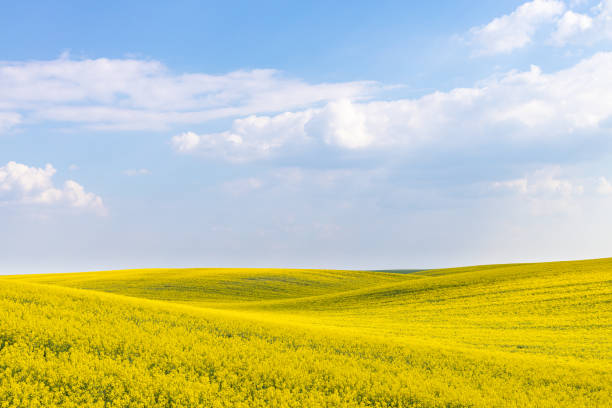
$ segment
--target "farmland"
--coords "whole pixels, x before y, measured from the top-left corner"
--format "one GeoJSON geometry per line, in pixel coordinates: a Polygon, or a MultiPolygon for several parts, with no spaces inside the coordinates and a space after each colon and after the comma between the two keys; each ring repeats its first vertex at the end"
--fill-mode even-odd
{"type": "Polygon", "coordinates": [[[612,402],[612,259],[532,264],[492,265],[398,273],[378,271],[247,269],[154,269],[61,274],[0,276],[0,407],[191,407],[525,407],[608,407],[612,402]]]}

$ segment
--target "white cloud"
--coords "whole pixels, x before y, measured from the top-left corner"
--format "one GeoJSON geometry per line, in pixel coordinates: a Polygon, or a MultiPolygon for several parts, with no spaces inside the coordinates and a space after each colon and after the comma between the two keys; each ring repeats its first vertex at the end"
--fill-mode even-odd
{"type": "Polygon", "coordinates": [[[187,132],[174,136],[171,141],[174,148],[181,153],[197,153],[209,157],[215,157],[238,162],[269,157],[280,149],[292,144],[303,144],[308,142],[305,127],[315,111],[310,110],[294,113],[288,112],[271,117],[267,116],[252,116],[234,120],[231,130],[225,132],[197,135],[193,132],[187,132]]]}
{"type": "Polygon", "coordinates": [[[510,180],[493,182],[492,187],[497,190],[504,190],[511,191],[530,196],[546,195],[569,196],[583,194],[584,188],[581,184],[559,177],[561,170],[557,165],[556,167],[544,168],[536,171],[522,178],[510,180]]]}
{"type": "Polygon", "coordinates": [[[531,216],[545,217],[560,215],[566,217],[571,214],[575,216],[581,213],[585,204],[583,197],[585,189],[581,181],[573,179],[560,177],[562,172],[560,166],[552,166],[543,168],[528,174],[521,178],[490,183],[493,190],[512,193],[506,200],[518,207],[524,207],[531,216]]]}
{"type": "Polygon", "coordinates": [[[598,179],[597,192],[600,194],[604,195],[608,195],[612,194],[612,184],[603,176],[598,179]]]}
{"type": "Polygon", "coordinates": [[[539,32],[542,39],[546,38],[545,43],[556,46],[577,45],[588,45],[607,40],[612,40],[612,0],[604,0],[583,12],[582,7],[591,1],[569,1],[569,9],[562,0],[533,0],[523,4],[511,13],[494,19],[489,23],[480,27],[474,27],[470,30],[469,39],[470,44],[475,48],[475,55],[483,55],[506,54],[531,44],[539,32]]]}
{"type": "Polygon", "coordinates": [[[367,122],[366,113],[361,106],[352,103],[348,100],[339,100],[328,104],[320,113],[315,123],[318,122],[321,127],[324,141],[329,144],[333,144],[352,149],[366,147],[372,143],[374,139],[374,135],[367,128],[367,122]]]}
{"type": "Polygon", "coordinates": [[[79,209],[90,210],[102,215],[106,214],[106,210],[100,197],[92,193],[86,192],[82,186],[73,180],[66,181],[61,189],[55,186],[52,179],[56,171],[52,165],[48,164],[43,168],[32,167],[11,161],[4,166],[0,167],[0,203],[9,204],[16,204],[63,205],[79,209]]]}
{"type": "Polygon", "coordinates": [[[564,14],[562,18],[558,20],[556,31],[552,33],[551,37],[555,45],[563,46],[569,43],[578,44],[589,45],[600,41],[612,39],[612,0],[604,0],[591,10],[591,15],[569,11],[564,14]]]}
{"type": "Polygon", "coordinates": [[[593,19],[587,15],[576,13],[570,10],[565,12],[562,18],[558,20],[556,31],[552,34],[552,38],[555,43],[559,45],[563,45],[571,38],[592,28],[593,26],[593,19]]]}
{"type": "Polygon", "coordinates": [[[361,102],[342,100],[331,102],[321,108],[285,113],[273,116],[252,116],[234,121],[230,131],[200,135],[188,132],[175,136],[172,143],[176,151],[235,161],[264,159],[300,150],[307,151],[309,147],[324,146],[352,151],[368,149],[393,152],[399,149],[415,150],[440,145],[456,151],[486,143],[516,142],[527,143],[582,138],[584,132],[602,131],[612,114],[612,53],[599,53],[567,69],[546,75],[536,66],[525,72],[513,71],[501,76],[488,79],[471,88],[460,88],[445,92],[437,92],[415,99],[361,102]]]}
{"type": "Polygon", "coordinates": [[[0,134],[8,130],[21,122],[21,115],[13,112],[0,112],[0,134]]]}
{"type": "Polygon", "coordinates": [[[274,70],[237,71],[221,75],[212,75],[201,73],[174,73],[157,61],[130,59],[94,59],[74,60],[62,55],[58,60],[23,62],[0,62],[0,130],[17,124],[22,117],[30,121],[50,121],[76,123],[95,129],[164,129],[176,124],[198,124],[212,119],[302,108],[323,102],[343,98],[357,99],[367,97],[379,88],[377,84],[366,81],[354,82],[309,84],[297,79],[289,78],[274,70]]]}
{"type": "Polygon", "coordinates": [[[134,176],[149,175],[151,174],[150,170],[143,168],[139,169],[128,169],[123,172],[125,175],[130,176],[134,176]]]}
{"type": "Polygon", "coordinates": [[[527,178],[519,178],[521,179],[516,179],[504,181],[493,182],[492,185],[493,188],[499,190],[506,190],[518,192],[522,194],[527,194],[528,190],[528,186],[529,184],[527,178]]]}
{"type": "Polygon", "coordinates": [[[200,136],[193,132],[186,132],[179,135],[174,136],[171,141],[174,148],[179,152],[190,152],[196,149],[200,144],[200,136]]]}
{"type": "Polygon", "coordinates": [[[562,1],[552,0],[533,0],[520,6],[510,14],[496,18],[484,26],[471,28],[470,32],[472,44],[477,47],[477,54],[486,55],[507,53],[525,46],[532,42],[533,37],[540,26],[554,22],[557,17],[562,14],[565,9],[565,5],[562,1]]]}

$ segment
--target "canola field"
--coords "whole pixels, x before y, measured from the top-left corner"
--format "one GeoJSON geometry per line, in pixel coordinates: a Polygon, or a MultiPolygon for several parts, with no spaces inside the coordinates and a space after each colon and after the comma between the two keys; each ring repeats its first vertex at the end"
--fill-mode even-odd
{"type": "Polygon", "coordinates": [[[586,261],[530,264],[493,265],[401,273],[362,271],[250,269],[156,269],[64,274],[0,276],[0,407],[612,407],[612,259],[586,261]]]}

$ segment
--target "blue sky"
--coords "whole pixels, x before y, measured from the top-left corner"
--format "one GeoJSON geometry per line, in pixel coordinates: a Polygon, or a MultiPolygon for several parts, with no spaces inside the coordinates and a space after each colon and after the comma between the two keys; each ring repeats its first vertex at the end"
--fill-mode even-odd
{"type": "Polygon", "coordinates": [[[609,256],[612,200],[612,1],[537,0],[529,1],[347,2],[127,2],[10,2],[0,7],[0,166],[0,273],[75,271],[115,268],[182,266],[254,266],[357,268],[406,268],[609,256]]]}

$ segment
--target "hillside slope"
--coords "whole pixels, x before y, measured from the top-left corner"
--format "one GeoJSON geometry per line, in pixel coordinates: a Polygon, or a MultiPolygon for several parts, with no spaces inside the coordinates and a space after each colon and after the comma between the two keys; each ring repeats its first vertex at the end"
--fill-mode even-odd
{"type": "Polygon", "coordinates": [[[0,277],[0,406],[239,406],[269,406],[508,407],[537,406],[608,407],[612,401],[612,259],[586,261],[484,266],[394,274],[382,272],[249,269],[235,270],[204,269],[120,271],[73,274],[0,277]]]}
{"type": "Polygon", "coordinates": [[[151,299],[187,302],[236,302],[261,300],[297,298],[338,292],[395,282],[400,282],[410,278],[399,274],[356,271],[264,269],[197,268],[192,269],[157,269],[125,270],[77,273],[29,275],[17,275],[8,278],[23,280],[34,283],[52,284],[69,287],[95,290],[151,299]]]}

